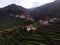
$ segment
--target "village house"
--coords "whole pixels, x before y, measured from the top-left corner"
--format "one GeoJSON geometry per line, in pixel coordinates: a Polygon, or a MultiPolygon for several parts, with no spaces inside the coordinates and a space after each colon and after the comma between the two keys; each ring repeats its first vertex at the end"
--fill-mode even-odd
{"type": "Polygon", "coordinates": [[[27,17],[26,20],[34,21],[34,19],[30,17],[27,17]]]}
{"type": "Polygon", "coordinates": [[[42,23],[44,21],[40,20],[39,19],[39,23],[42,23]]]}
{"type": "Polygon", "coordinates": [[[13,14],[10,14],[10,16],[13,16],[13,14]]]}
{"type": "Polygon", "coordinates": [[[47,20],[40,20],[39,23],[43,25],[49,25],[49,21],[47,20]]]}
{"type": "Polygon", "coordinates": [[[52,18],[51,19],[50,17],[49,22],[53,22],[58,19],[54,17],[52,18]]]}
{"type": "Polygon", "coordinates": [[[19,15],[14,16],[17,17],[19,17],[19,15]]]}
{"type": "Polygon", "coordinates": [[[57,18],[55,17],[53,17],[53,20],[57,20],[57,18]]]}
{"type": "Polygon", "coordinates": [[[44,20],[42,23],[42,25],[49,25],[49,21],[48,20],[44,20]]]}
{"type": "Polygon", "coordinates": [[[32,26],[33,25],[24,26],[28,29],[25,30],[30,31],[32,31],[32,33],[35,33],[36,29],[37,31],[36,27],[32,26]]]}
{"type": "Polygon", "coordinates": [[[25,19],[27,17],[24,15],[20,15],[19,18],[25,19]]]}

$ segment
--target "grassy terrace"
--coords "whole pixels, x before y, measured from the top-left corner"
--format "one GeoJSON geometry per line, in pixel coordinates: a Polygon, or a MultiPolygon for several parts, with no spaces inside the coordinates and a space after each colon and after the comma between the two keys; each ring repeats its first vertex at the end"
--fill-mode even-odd
{"type": "Polygon", "coordinates": [[[15,20],[7,21],[6,20],[1,24],[0,31],[0,45],[60,45],[59,41],[60,43],[60,36],[59,31],[55,30],[50,30],[41,28],[41,26],[37,23],[31,24],[34,25],[36,28],[37,26],[37,31],[34,33],[33,34],[25,32],[22,32],[21,29],[22,28],[24,23],[22,24],[23,21],[21,20],[17,20],[19,21],[15,20]],[[11,21],[12,21],[12,22],[11,23],[11,21]],[[17,21],[17,22],[16,23],[16,21],[17,21]],[[19,24],[19,22],[20,22],[20,23],[19,24]]]}

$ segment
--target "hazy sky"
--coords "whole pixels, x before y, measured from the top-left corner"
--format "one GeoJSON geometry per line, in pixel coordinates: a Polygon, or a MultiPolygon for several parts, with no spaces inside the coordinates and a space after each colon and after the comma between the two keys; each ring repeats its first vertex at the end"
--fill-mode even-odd
{"type": "Polygon", "coordinates": [[[3,7],[8,5],[11,4],[16,3],[14,4],[20,5],[26,8],[30,8],[43,5],[44,4],[49,3],[55,1],[53,0],[0,0],[0,7],[3,7]]]}

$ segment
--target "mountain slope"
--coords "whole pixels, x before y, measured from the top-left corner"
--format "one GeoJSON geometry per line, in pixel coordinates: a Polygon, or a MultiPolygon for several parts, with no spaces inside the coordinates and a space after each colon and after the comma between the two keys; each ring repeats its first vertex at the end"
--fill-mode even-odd
{"type": "Polygon", "coordinates": [[[1,13],[0,13],[1,16],[2,14],[5,15],[5,14],[19,14],[20,16],[21,14],[28,14],[25,8],[23,8],[22,6],[19,6],[15,4],[12,4],[0,9],[0,11],[1,13]],[[3,13],[4,13],[4,14],[3,13]]]}
{"type": "Polygon", "coordinates": [[[47,17],[51,17],[55,16],[56,18],[56,16],[59,17],[55,14],[58,13],[60,10],[60,2],[59,4],[60,0],[58,3],[58,1],[54,1],[54,2],[46,4],[42,6],[36,8],[30,12],[31,16],[33,16],[36,20],[43,19],[47,17]]]}
{"type": "MultiPolygon", "coordinates": [[[[5,9],[3,11],[1,11],[2,12],[0,16],[0,45],[60,45],[59,41],[60,42],[60,34],[59,31],[56,30],[48,30],[48,29],[44,29],[42,26],[43,26],[38,23],[38,22],[35,22],[31,24],[28,23],[28,24],[26,23],[28,21],[24,19],[21,19],[22,18],[14,17],[15,15],[20,15],[20,12],[18,11],[19,13],[16,13],[15,10],[12,9],[10,9],[10,6],[9,9],[6,9],[6,10],[8,10],[8,11],[5,11],[5,9]],[[24,29],[24,27],[28,25],[30,26],[30,25],[33,26],[37,28],[37,30],[35,32],[26,31],[27,29],[24,29]],[[14,16],[10,16],[11,13],[14,14],[14,16]],[[12,10],[13,12],[10,11],[12,10]],[[8,11],[9,11],[9,12],[8,11]],[[8,12],[8,13],[7,13],[8,12]],[[9,16],[8,16],[9,15],[9,16]],[[23,28],[23,29],[22,28],[23,28]]],[[[21,14],[25,14],[25,12],[22,13],[21,14]]],[[[13,7],[15,7],[14,5],[13,7]]],[[[18,10],[19,8],[17,8],[18,10]]],[[[11,8],[12,8],[12,5],[11,8]]],[[[34,31],[34,30],[33,30],[34,31]]]]}

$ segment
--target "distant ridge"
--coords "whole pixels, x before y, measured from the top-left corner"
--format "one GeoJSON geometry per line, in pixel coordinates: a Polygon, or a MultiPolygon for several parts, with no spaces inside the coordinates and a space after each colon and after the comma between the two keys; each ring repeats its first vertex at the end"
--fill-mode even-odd
{"type": "Polygon", "coordinates": [[[19,6],[15,4],[10,4],[12,5],[9,5],[5,7],[0,9],[0,14],[1,16],[4,12],[4,14],[8,14],[12,13],[21,15],[22,14],[28,14],[25,8],[21,6],[19,6]]]}
{"type": "Polygon", "coordinates": [[[51,3],[49,3],[39,7],[37,7],[31,11],[30,12],[31,16],[33,16],[33,18],[37,20],[44,19],[47,17],[49,18],[50,17],[55,17],[53,16],[58,17],[60,17],[60,15],[57,15],[58,12],[60,12],[60,0],[57,0],[51,3]]]}

